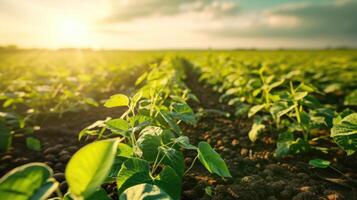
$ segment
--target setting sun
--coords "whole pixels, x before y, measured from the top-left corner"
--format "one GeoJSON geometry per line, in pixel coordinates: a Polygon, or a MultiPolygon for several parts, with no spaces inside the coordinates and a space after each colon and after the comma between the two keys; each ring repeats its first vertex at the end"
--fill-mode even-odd
{"type": "Polygon", "coordinates": [[[84,46],[90,42],[90,38],[89,37],[90,33],[88,25],[86,22],[79,19],[73,18],[65,18],[67,19],[62,19],[57,22],[55,26],[55,41],[69,46],[84,46]]]}

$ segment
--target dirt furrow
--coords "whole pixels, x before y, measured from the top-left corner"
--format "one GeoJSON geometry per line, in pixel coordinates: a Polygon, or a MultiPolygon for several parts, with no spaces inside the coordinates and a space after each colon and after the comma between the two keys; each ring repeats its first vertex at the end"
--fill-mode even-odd
{"type": "MultiPolygon", "coordinates": [[[[190,139],[192,143],[196,144],[200,141],[206,141],[220,153],[226,162],[234,178],[223,180],[214,175],[207,173],[199,163],[196,163],[193,169],[184,177],[182,199],[213,199],[217,200],[242,199],[246,200],[281,199],[357,199],[355,188],[351,185],[338,184],[324,180],[325,176],[319,176],[319,171],[314,170],[309,167],[305,155],[302,156],[290,157],[280,160],[274,158],[275,141],[276,135],[264,134],[254,145],[247,136],[251,125],[251,120],[247,119],[238,119],[234,116],[226,117],[215,110],[220,110],[226,112],[233,113],[234,109],[219,101],[219,94],[215,92],[208,86],[198,81],[199,77],[197,72],[193,71],[191,64],[187,62],[187,77],[185,81],[187,85],[198,98],[200,102],[191,101],[190,104],[197,113],[203,109],[208,110],[200,119],[196,126],[186,126],[183,131],[190,139]],[[208,192],[212,191],[211,198],[208,192]]],[[[186,166],[190,165],[194,157],[194,153],[186,152],[186,166]]],[[[328,170],[323,171],[332,176],[337,174],[328,170]]],[[[342,177],[337,177],[337,180],[342,177]]]]}

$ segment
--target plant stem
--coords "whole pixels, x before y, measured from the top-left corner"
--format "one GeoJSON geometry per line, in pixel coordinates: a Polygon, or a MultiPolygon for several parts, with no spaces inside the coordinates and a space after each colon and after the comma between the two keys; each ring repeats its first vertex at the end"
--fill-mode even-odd
{"type": "Polygon", "coordinates": [[[184,175],[189,171],[191,170],[195,163],[198,157],[198,154],[197,154],[190,166],[184,173],[184,175]]]}

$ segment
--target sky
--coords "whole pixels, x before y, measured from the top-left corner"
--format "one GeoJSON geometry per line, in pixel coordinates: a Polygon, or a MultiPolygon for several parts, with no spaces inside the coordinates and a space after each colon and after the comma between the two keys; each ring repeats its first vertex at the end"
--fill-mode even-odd
{"type": "Polygon", "coordinates": [[[302,48],[351,47],[357,47],[357,0],[223,0],[63,0],[0,0],[0,45],[8,45],[12,44],[28,48],[57,48],[76,47],[102,49],[182,49],[193,48],[197,49],[218,48],[302,48]]]}

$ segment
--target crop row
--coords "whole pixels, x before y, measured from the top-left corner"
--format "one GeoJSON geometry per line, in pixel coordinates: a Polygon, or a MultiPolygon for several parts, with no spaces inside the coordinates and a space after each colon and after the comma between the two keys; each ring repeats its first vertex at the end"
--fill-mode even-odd
{"type": "Polygon", "coordinates": [[[326,152],[334,150],[331,139],[350,156],[357,150],[357,114],[354,109],[357,103],[356,76],[357,62],[353,61],[353,57],[339,58],[321,57],[325,60],[315,59],[310,56],[308,62],[302,57],[295,57],[282,54],[266,58],[257,56],[252,58],[221,53],[194,59],[196,69],[200,75],[200,80],[212,86],[217,91],[222,94],[220,100],[234,107],[236,117],[245,118],[251,118],[253,122],[249,135],[251,141],[256,142],[262,133],[278,133],[277,146],[275,153],[276,157],[283,157],[292,154],[297,154],[315,150],[326,152]]]}
{"type": "Polygon", "coordinates": [[[65,174],[69,187],[68,193],[62,195],[57,188],[58,184],[52,176],[52,170],[44,164],[38,163],[32,163],[16,168],[0,179],[0,199],[44,199],[50,196],[53,192],[57,191],[55,199],[110,199],[105,190],[101,187],[104,183],[116,185],[119,199],[139,199],[143,198],[164,199],[180,199],[182,178],[190,168],[185,169],[183,150],[195,151],[197,155],[194,161],[199,160],[208,171],[223,177],[232,177],[223,159],[205,142],[200,142],[197,147],[190,143],[188,137],[183,135],[179,125],[182,123],[195,124],[196,120],[195,114],[187,103],[187,99],[196,99],[183,82],[185,76],[183,59],[174,57],[165,57],[161,62],[157,62],[151,65],[151,69],[140,77],[135,83],[141,88],[131,97],[121,94],[112,95],[103,105],[108,108],[124,107],[125,111],[119,118],[109,118],[98,121],[89,126],[79,133],[79,140],[88,137],[96,137],[96,141],[88,144],[75,153],[67,165],[65,174]]]}

